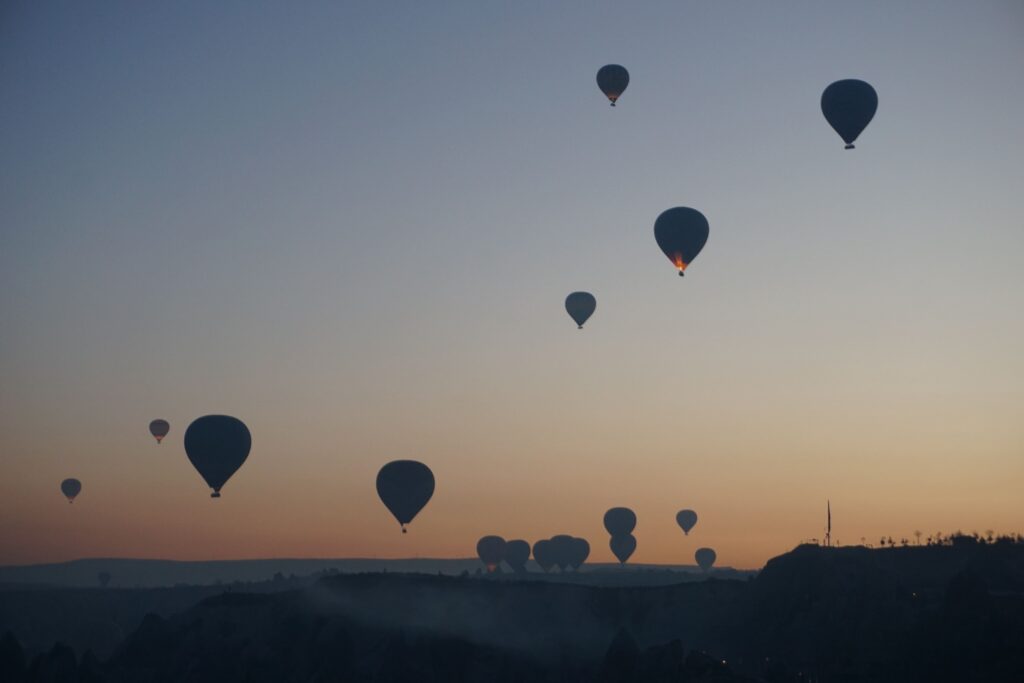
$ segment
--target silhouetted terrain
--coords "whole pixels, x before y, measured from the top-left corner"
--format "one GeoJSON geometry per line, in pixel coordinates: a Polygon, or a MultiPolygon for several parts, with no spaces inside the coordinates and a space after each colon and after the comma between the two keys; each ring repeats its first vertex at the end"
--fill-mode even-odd
{"type": "MultiPolygon", "coordinates": [[[[334,575],[278,592],[231,592],[209,597],[176,615],[151,615],[104,661],[60,645],[30,659],[12,637],[0,642],[0,675],[11,681],[635,681],[1019,681],[1024,667],[1024,545],[964,543],[949,546],[870,549],[803,546],[770,561],[756,579],[693,582],[664,586],[598,586],[502,577],[459,577],[393,574],[334,575]]],[[[98,597],[119,591],[93,591],[98,597]]]]}
{"type": "MultiPolygon", "coordinates": [[[[231,560],[227,561],[182,561],[127,559],[86,559],[60,563],[0,567],[0,590],[18,585],[77,587],[96,587],[99,572],[110,573],[110,587],[144,588],[271,580],[276,574],[306,576],[328,571],[355,572],[392,572],[458,575],[464,572],[474,573],[483,566],[476,557],[463,559],[288,559],[231,560]]],[[[618,564],[589,563],[582,568],[583,573],[605,571],[604,578],[581,578],[573,580],[615,583],[620,580],[628,582],[636,581],[635,572],[647,570],[661,574],[664,582],[673,583],[690,578],[703,579],[703,575],[695,565],[652,565],[630,564],[627,571],[621,572],[618,564]],[[672,576],[678,572],[694,576],[672,576]]],[[[756,573],[724,567],[714,569],[720,576],[733,572],[733,578],[743,578],[756,573]]],[[[532,560],[527,565],[531,572],[541,573],[539,567],[532,560]]],[[[549,577],[560,580],[556,569],[549,577]]]]}

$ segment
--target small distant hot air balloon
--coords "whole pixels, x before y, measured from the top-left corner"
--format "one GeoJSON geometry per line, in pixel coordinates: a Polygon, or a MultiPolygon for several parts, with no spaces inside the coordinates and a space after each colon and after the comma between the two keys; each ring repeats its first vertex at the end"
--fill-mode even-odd
{"type": "Polygon", "coordinates": [[[550,540],[550,547],[554,562],[558,566],[563,573],[571,566],[574,549],[574,539],[572,536],[563,534],[554,536],[550,540]]]}
{"type": "Polygon", "coordinates": [[[478,556],[487,569],[488,573],[494,573],[504,558],[505,545],[505,541],[501,536],[489,535],[481,538],[478,542],[476,547],[478,556]]]}
{"type": "Polygon", "coordinates": [[[63,495],[67,497],[69,503],[72,503],[75,497],[81,492],[82,486],[81,482],[75,478],[67,478],[61,482],[60,488],[63,495]]]}
{"type": "Polygon", "coordinates": [[[578,329],[582,329],[584,324],[594,312],[596,308],[596,298],[588,292],[577,291],[569,294],[565,301],[565,306],[566,310],[570,316],[578,325],[578,329]]]}
{"type": "Polygon", "coordinates": [[[430,500],[435,488],[435,481],[432,471],[421,462],[410,460],[396,460],[388,463],[382,467],[377,476],[376,486],[379,497],[401,525],[402,533],[406,533],[405,525],[409,524],[430,500]]]}
{"type": "Polygon", "coordinates": [[[714,550],[710,548],[699,548],[695,553],[695,559],[699,567],[705,572],[711,569],[716,559],[716,554],[714,550]]]}
{"type": "Polygon", "coordinates": [[[504,561],[515,573],[522,573],[526,572],[526,564],[529,559],[531,552],[531,547],[527,541],[516,539],[507,541],[504,548],[504,561]]]}
{"type": "Polygon", "coordinates": [[[622,65],[610,64],[601,68],[597,74],[597,83],[600,89],[606,96],[610,100],[611,106],[615,106],[617,100],[622,94],[628,85],[629,81],[629,73],[622,65]]]}
{"type": "Polygon", "coordinates": [[[578,571],[586,561],[590,553],[590,547],[589,543],[586,539],[577,537],[572,539],[571,555],[569,564],[573,569],[578,571]]]}
{"type": "Polygon", "coordinates": [[[610,548],[620,563],[625,564],[636,549],[637,543],[636,538],[631,534],[613,535],[610,540],[610,548]]]}
{"type": "Polygon", "coordinates": [[[551,550],[551,544],[550,540],[545,539],[534,542],[533,549],[533,555],[534,559],[543,572],[548,572],[554,566],[555,562],[551,550]]]}
{"type": "Polygon", "coordinates": [[[846,143],[845,149],[854,149],[853,143],[870,122],[877,111],[878,101],[877,93],[871,85],[863,81],[855,79],[847,79],[834,82],[825,89],[821,98],[821,109],[827,121],[846,143]]]}
{"type": "Polygon", "coordinates": [[[154,419],[149,425],[149,430],[151,434],[156,440],[159,445],[161,443],[163,438],[168,434],[170,427],[169,423],[165,420],[161,419],[154,419]]]}
{"type": "Polygon", "coordinates": [[[620,535],[627,535],[632,533],[636,526],[637,518],[635,514],[631,509],[623,507],[615,507],[606,511],[603,519],[604,525],[609,534],[613,536],[620,535]]]}
{"type": "Polygon", "coordinates": [[[676,518],[677,523],[687,535],[697,522],[697,514],[692,510],[686,509],[678,512],[676,518]]]}
{"type": "Polygon", "coordinates": [[[654,230],[657,244],[678,270],[679,275],[683,276],[685,270],[701,251],[705,245],[709,235],[709,224],[703,214],[694,209],[686,207],[675,207],[665,211],[656,219],[654,230]]]}
{"type": "Polygon", "coordinates": [[[193,465],[213,491],[210,497],[219,498],[221,489],[232,475],[238,470],[248,457],[251,446],[251,435],[245,424],[237,418],[224,415],[208,415],[196,419],[188,427],[184,436],[184,444],[187,455],[193,465]]]}

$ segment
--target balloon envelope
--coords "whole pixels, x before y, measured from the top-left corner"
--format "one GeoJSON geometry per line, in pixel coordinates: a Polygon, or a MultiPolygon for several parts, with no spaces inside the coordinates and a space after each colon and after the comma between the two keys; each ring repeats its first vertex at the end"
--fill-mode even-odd
{"type": "Polygon", "coordinates": [[[631,509],[623,507],[615,507],[606,511],[604,518],[604,525],[609,534],[613,536],[631,534],[635,528],[637,521],[636,515],[631,509]]]}
{"type": "Polygon", "coordinates": [[[80,493],[82,486],[80,481],[75,478],[67,478],[61,482],[60,488],[62,493],[67,497],[69,502],[73,502],[73,499],[80,493]]]}
{"type": "Polygon", "coordinates": [[[704,247],[709,235],[709,224],[703,214],[696,210],[688,207],[675,207],[665,211],[656,218],[654,229],[657,244],[682,275],[687,266],[694,260],[704,247]]]}
{"type": "Polygon", "coordinates": [[[692,510],[686,509],[678,512],[676,518],[677,523],[682,529],[687,536],[689,532],[697,522],[697,514],[692,510]]]}
{"type": "Polygon", "coordinates": [[[476,547],[478,556],[486,567],[489,573],[494,572],[504,558],[505,544],[505,540],[501,537],[493,535],[489,535],[481,538],[478,542],[476,547]]]}
{"type": "Polygon", "coordinates": [[[430,500],[434,492],[435,482],[432,472],[426,465],[417,461],[407,460],[396,460],[388,463],[382,467],[377,476],[376,486],[379,497],[400,524],[404,533],[405,528],[430,500]]]}
{"type": "Polygon", "coordinates": [[[508,564],[511,569],[517,573],[522,573],[526,571],[526,563],[529,559],[531,552],[531,547],[527,541],[517,539],[506,541],[504,549],[504,561],[508,564]]]}
{"type": "Polygon", "coordinates": [[[635,550],[637,545],[636,538],[631,534],[613,535],[610,540],[610,548],[620,563],[626,563],[635,550]]]}
{"type": "Polygon", "coordinates": [[[570,316],[577,324],[579,329],[582,329],[583,325],[595,311],[596,307],[596,298],[591,294],[587,292],[573,292],[566,297],[565,304],[566,310],[570,316]]]}
{"type": "Polygon", "coordinates": [[[188,427],[184,436],[184,444],[187,455],[193,465],[213,491],[211,497],[220,497],[220,490],[247,459],[251,446],[251,435],[245,424],[237,418],[223,415],[208,415],[196,419],[188,427]]]}
{"type": "Polygon", "coordinates": [[[537,541],[533,546],[533,556],[538,565],[545,572],[549,571],[554,565],[554,559],[551,553],[551,541],[546,539],[537,541]]]}
{"type": "Polygon", "coordinates": [[[622,94],[628,85],[629,81],[629,75],[627,70],[620,65],[614,64],[609,64],[598,70],[597,77],[597,83],[600,89],[607,97],[610,101],[612,106],[615,106],[616,101],[622,94]]]}
{"type": "Polygon", "coordinates": [[[550,550],[554,563],[564,572],[572,563],[574,547],[574,538],[569,535],[555,535],[550,540],[550,550]]]}
{"type": "Polygon", "coordinates": [[[714,550],[710,548],[700,548],[695,553],[695,559],[698,565],[702,570],[707,571],[712,567],[716,559],[716,554],[714,550]]]}
{"type": "Polygon", "coordinates": [[[821,98],[821,109],[827,121],[846,143],[846,149],[854,148],[853,143],[867,126],[877,111],[878,101],[877,93],[871,85],[863,81],[855,79],[847,79],[834,82],[825,89],[821,98]]]}
{"type": "Polygon", "coordinates": [[[570,565],[574,570],[578,570],[587,559],[589,557],[590,549],[589,543],[585,538],[572,538],[572,543],[570,559],[570,565]]]}
{"type": "Polygon", "coordinates": [[[149,426],[149,430],[151,434],[156,440],[159,445],[163,438],[168,434],[170,426],[166,420],[160,419],[156,419],[151,422],[149,426]]]}

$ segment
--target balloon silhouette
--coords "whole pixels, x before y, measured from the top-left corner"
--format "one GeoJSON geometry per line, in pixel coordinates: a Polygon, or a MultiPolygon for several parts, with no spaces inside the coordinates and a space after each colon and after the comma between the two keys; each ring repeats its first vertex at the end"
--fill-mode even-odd
{"type": "Polygon", "coordinates": [[[678,512],[676,518],[677,523],[687,535],[697,522],[697,514],[692,510],[686,509],[678,512]]]}
{"type": "Polygon", "coordinates": [[[583,538],[573,538],[572,541],[570,560],[569,564],[574,570],[578,570],[587,559],[590,553],[590,546],[588,541],[583,538]]]}
{"type": "Polygon", "coordinates": [[[877,112],[878,100],[877,93],[871,85],[863,81],[855,79],[847,79],[834,82],[825,89],[821,98],[821,109],[827,121],[846,143],[845,149],[854,149],[853,143],[867,126],[877,112]]]}
{"type": "Polygon", "coordinates": [[[82,486],[80,480],[73,478],[67,478],[61,482],[60,488],[62,493],[67,497],[69,503],[72,503],[75,497],[81,492],[82,486]]]}
{"type": "Polygon", "coordinates": [[[162,439],[168,434],[170,427],[169,423],[165,420],[161,419],[155,419],[149,425],[149,430],[151,434],[156,440],[158,444],[161,443],[162,439]]]}
{"type": "Polygon", "coordinates": [[[548,572],[555,564],[550,540],[538,540],[533,546],[533,556],[538,565],[544,572],[548,572]]]}
{"type": "Polygon", "coordinates": [[[627,70],[622,66],[615,64],[609,64],[601,68],[597,74],[597,83],[600,89],[607,97],[610,100],[611,106],[615,106],[617,100],[622,94],[628,85],[629,81],[629,75],[627,70]]]}
{"type": "Polygon", "coordinates": [[[615,507],[606,511],[603,521],[605,528],[611,536],[631,534],[635,528],[637,521],[636,515],[631,509],[623,507],[615,507]]]}
{"type": "Polygon", "coordinates": [[[636,538],[631,534],[613,535],[610,540],[610,548],[620,563],[625,564],[636,549],[637,543],[636,538]]]}
{"type": "Polygon", "coordinates": [[[417,461],[407,460],[391,461],[383,466],[377,475],[376,484],[378,494],[383,503],[399,522],[403,533],[406,533],[405,525],[409,524],[430,500],[434,492],[435,482],[432,472],[426,465],[417,461]]]}
{"type": "Polygon", "coordinates": [[[563,573],[571,564],[574,552],[574,537],[567,535],[555,535],[550,540],[550,547],[554,562],[563,573]]]}
{"type": "Polygon", "coordinates": [[[695,553],[695,559],[698,565],[702,570],[707,571],[712,567],[716,559],[716,554],[714,550],[710,548],[700,548],[695,553]]]}
{"type": "Polygon", "coordinates": [[[654,230],[657,244],[678,270],[680,276],[683,276],[685,269],[696,257],[704,247],[709,235],[709,225],[707,219],[697,210],[686,207],[675,207],[665,211],[656,219],[654,230]]]}
{"type": "Polygon", "coordinates": [[[213,491],[211,498],[219,498],[221,489],[232,475],[238,470],[248,457],[251,446],[251,435],[245,424],[237,418],[223,415],[208,415],[196,419],[188,427],[184,436],[184,444],[187,455],[192,464],[213,491]]]}
{"type": "Polygon", "coordinates": [[[573,292],[566,297],[565,304],[566,310],[570,316],[578,324],[578,329],[582,329],[584,324],[594,312],[596,308],[596,300],[594,296],[587,292],[573,292]]]}
{"type": "Polygon", "coordinates": [[[493,573],[498,567],[504,557],[505,545],[505,541],[502,537],[491,535],[480,538],[476,547],[478,556],[486,567],[489,573],[493,573]]]}
{"type": "Polygon", "coordinates": [[[531,547],[527,541],[518,539],[507,541],[504,548],[504,560],[513,571],[517,573],[524,573],[526,570],[526,563],[529,559],[531,552],[531,547]]]}

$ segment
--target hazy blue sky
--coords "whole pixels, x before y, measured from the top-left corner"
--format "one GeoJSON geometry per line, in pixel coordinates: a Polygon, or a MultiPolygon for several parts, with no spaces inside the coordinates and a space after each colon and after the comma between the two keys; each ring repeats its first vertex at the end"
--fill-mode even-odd
{"type": "Polygon", "coordinates": [[[638,510],[638,561],[689,561],[697,544],[714,546],[723,565],[754,566],[821,531],[825,499],[831,497],[840,541],[941,530],[1024,528],[1024,273],[1018,260],[1024,251],[1024,2],[390,2],[6,2],[0,20],[0,562],[102,555],[182,557],[467,555],[485,532],[531,539],[563,532],[589,537],[597,560],[610,558],[600,516],[613,504],[638,510]],[[190,419],[210,412],[238,415],[254,432],[251,458],[214,502],[184,456],[180,438],[190,419]],[[404,538],[372,490],[377,468],[392,458],[420,458],[436,471],[438,494],[404,538]],[[818,98],[830,81],[867,79],[879,92],[879,112],[851,152],[823,120],[818,98]],[[700,209],[712,225],[708,245],[681,281],[654,243],[652,225],[660,211],[679,204],[700,209]],[[610,61],[627,66],[632,82],[614,110],[597,89],[593,74],[610,61]],[[562,310],[564,296],[577,288],[596,294],[598,311],[581,333],[562,310]],[[702,522],[685,542],[673,519],[679,507],[696,507],[702,522]],[[78,476],[85,487],[74,507],[61,502],[58,482],[78,476]],[[145,431],[154,416],[172,422],[171,436],[158,448],[145,431]]]}

